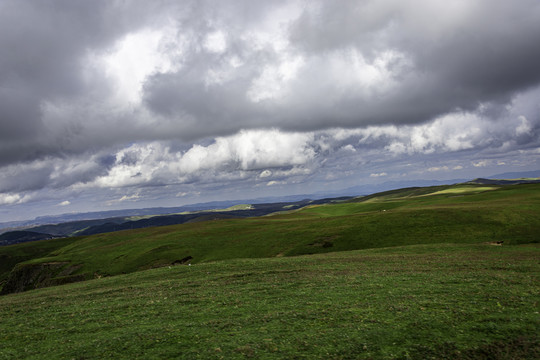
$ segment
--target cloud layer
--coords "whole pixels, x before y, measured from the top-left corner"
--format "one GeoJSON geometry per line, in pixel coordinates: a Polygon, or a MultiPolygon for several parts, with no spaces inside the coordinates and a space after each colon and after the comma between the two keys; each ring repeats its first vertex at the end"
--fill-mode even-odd
{"type": "Polygon", "coordinates": [[[15,205],[51,198],[65,210],[77,202],[63,197],[92,193],[106,198],[118,193],[118,203],[210,191],[237,188],[260,189],[295,184],[294,192],[312,183],[314,190],[341,178],[341,185],[351,185],[354,179],[376,179],[425,173],[460,172],[486,167],[515,169],[538,166],[540,95],[540,5],[537,0],[389,1],[218,1],[46,1],[5,0],[0,3],[0,143],[0,205],[15,205]]]}

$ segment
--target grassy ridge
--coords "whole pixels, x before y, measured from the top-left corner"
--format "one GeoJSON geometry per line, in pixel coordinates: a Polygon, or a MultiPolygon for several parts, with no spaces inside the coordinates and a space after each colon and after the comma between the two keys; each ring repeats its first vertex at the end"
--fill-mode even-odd
{"type": "Polygon", "coordinates": [[[83,237],[51,252],[48,256],[32,259],[29,263],[55,262],[62,261],[81,266],[77,274],[86,274],[87,278],[104,275],[113,275],[166,265],[190,256],[192,264],[234,258],[257,258],[321,253],[417,244],[448,243],[474,243],[500,241],[510,245],[538,242],[540,230],[540,184],[512,186],[485,186],[463,185],[407,189],[387,192],[345,203],[317,206],[285,214],[256,218],[213,221],[119,232],[83,237]]]}
{"type": "Polygon", "coordinates": [[[0,297],[0,359],[82,358],[87,359],[242,359],[246,358],[269,359],[279,358],[298,359],[478,359],[540,358],[540,343],[538,337],[540,326],[538,295],[540,291],[540,247],[533,245],[502,247],[486,245],[421,245],[283,258],[232,260],[188,266],[167,267],[0,297]]]}
{"type": "Polygon", "coordinates": [[[10,272],[16,264],[37,258],[41,258],[48,255],[55,250],[59,249],[76,240],[72,238],[64,238],[62,239],[55,239],[32,242],[0,247],[0,285],[6,280],[10,272]]]}

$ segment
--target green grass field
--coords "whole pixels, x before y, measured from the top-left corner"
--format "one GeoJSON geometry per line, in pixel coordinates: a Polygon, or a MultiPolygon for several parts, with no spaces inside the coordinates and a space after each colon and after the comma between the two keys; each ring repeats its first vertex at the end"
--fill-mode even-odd
{"type": "Polygon", "coordinates": [[[0,248],[0,280],[5,282],[12,267],[13,279],[23,274],[35,283],[25,284],[25,290],[87,278],[92,280],[0,296],[0,359],[169,359],[246,359],[540,359],[540,184],[508,186],[460,185],[395,190],[343,202],[256,218],[212,221],[64,239],[47,240],[0,248]],[[183,266],[171,264],[191,256],[183,266]],[[504,246],[493,246],[503,240],[504,246]]]}
{"type": "MultiPolygon", "coordinates": [[[[28,260],[18,267],[22,268],[41,263],[64,262],[75,269],[69,276],[89,278],[121,274],[161,266],[166,266],[190,257],[191,264],[237,258],[259,258],[299,255],[418,244],[449,243],[474,243],[503,241],[506,246],[540,241],[540,184],[527,185],[490,187],[469,185],[461,185],[397,190],[362,198],[349,202],[310,207],[288,213],[256,218],[211,221],[117,232],[77,238],[62,242],[54,242],[65,246],[50,246],[49,251],[23,259],[19,255],[18,262],[28,260]]],[[[8,259],[18,246],[0,248],[0,256],[8,259]]],[[[5,281],[11,269],[6,266],[1,275],[5,281]]]]}
{"type": "Polygon", "coordinates": [[[245,359],[531,359],[540,357],[539,329],[540,249],[538,245],[503,246],[456,244],[419,245],[284,258],[232,260],[186,266],[167,267],[0,297],[0,359],[245,359]]]}

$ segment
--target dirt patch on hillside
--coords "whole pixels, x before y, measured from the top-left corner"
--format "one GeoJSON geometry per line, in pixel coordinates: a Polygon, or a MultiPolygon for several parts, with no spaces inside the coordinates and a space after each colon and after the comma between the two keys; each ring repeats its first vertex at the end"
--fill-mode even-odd
{"type": "Polygon", "coordinates": [[[492,242],[485,242],[484,244],[495,246],[502,246],[504,242],[505,241],[494,241],[492,242]]]}

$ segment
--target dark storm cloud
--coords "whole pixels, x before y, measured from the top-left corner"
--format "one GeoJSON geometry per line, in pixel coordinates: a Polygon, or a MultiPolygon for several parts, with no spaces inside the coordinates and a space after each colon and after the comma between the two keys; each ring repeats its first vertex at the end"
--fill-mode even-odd
{"type": "MultiPolygon", "coordinates": [[[[246,96],[254,79],[261,73],[261,64],[271,62],[272,53],[268,51],[262,51],[247,57],[239,70],[226,69],[232,73],[229,78],[218,84],[206,84],[205,80],[208,71],[214,69],[218,71],[220,67],[226,67],[227,58],[206,53],[193,54],[181,70],[172,74],[158,74],[151,77],[146,81],[144,88],[144,102],[154,112],[168,118],[177,119],[181,123],[177,126],[182,130],[181,136],[191,138],[220,135],[235,132],[244,127],[254,127],[271,125],[272,119],[265,123],[260,120],[268,117],[264,110],[252,103],[246,96]]],[[[229,57],[238,55],[233,53],[229,57]]]]}
{"type": "Polygon", "coordinates": [[[63,150],[58,148],[54,136],[47,137],[47,127],[43,120],[43,106],[45,102],[69,102],[86,97],[101,86],[98,79],[90,79],[85,75],[83,59],[87,52],[96,49],[107,48],[122,34],[146,25],[148,6],[141,2],[132,2],[130,6],[114,1],[80,1],[74,0],[44,1],[4,0],[0,3],[0,48],[2,52],[0,59],[0,147],[1,153],[0,164],[12,161],[26,160],[46,155],[50,152],[58,154],[63,150]]]}
{"type": "MultiPolygon", "coordinates": [[[[273,126],[293,130],[315,130],[336,126],[355,127],[380,124],[411,124],[424,122],[453,111],[476,111],[483,102],[508,103],[516,93],[540,83],[540,48],[536,44],[540,34],[540,3],[532,0],[518,2],[495,1],[441,2],[402,1],[398,2],[339,1],[331,2],[310,2],[299,17],[285,26],[289,44],[284,51],[303,58],[304,64],[291,81],[277,85],[290,90],[280,98],[269,97],[255,103],[246,96],[254,82],[271,66],[279,66],[281,60],[278,51],[270,47],[254,49],[249,40],[239,40],[237,30],[225,28],[230,46],[222,54],[210,54],[202,48],[186,54],[186,66],[177,72],[161,74],[148,80],[144,89],[147,104],[155,113],[178,118],[178,128],[185,137],[221,134],[248,127],[273,126]],[[232,76],[225,81],[209,85],[204,80],[208,71],[232,71],[232,76]],[[362,75],[370,71],[379,71],[385,79],[370,84],[362,75]],[[359,77],[358,81],[341,81],[332,69],[337,60],[341,76],[359,77]],[[240,68],[222,70],[233,56],[241,60],[240,68]],[[361,68],[354,68],[359,60],[361,68]]],[[[235,25],[247,33],[253,29],[241,22],[235,25]]]]}
{"type": "Polygon", "coordinates": [[[445,161],[449,164],[430,165],[431,171],[486,166],[512,156],[512,163],[524,164],[526,156],[537,158],[540,132],[540,46],[540,4],[537,0],[377,1],[228,1],[0,0],[0,204],[14,204],[40,198],[39,190],[72,191],[130,188],[134,191],[117,202],[139,199],[138,189],[152,186],[154,196],[160,187],[179,186],[218,188],[243,183],[261,188],[331,178],[333,173],[383,177],[407,163],[445,161]]]}
{"type": "Polygon", "coordinates": [[[19,139],[28,136],[35,136],[41,130],[39,120],[40,115],[39,106],[39,99],[32,95],[16,89],[10,88],[0,88],[0,105],[2,121],[2,130],[0,134],[0,141],[4,142],[13,139],[19,139]]]}
{"type": "Polygon", "coordinates": [[[0,173],[0,193],[11,193],[33,191],[48,187],[56,189],[60,189],[75,184],[84,184],[93,181],[100,176],[106,176],[108,172],[116,164],[116,156],[108,154],[96,154],[89,156],[74,157],[59,159],[49,157],[45,159],[28,162],[21,164],[16,164],[3,167],[0,173]]]}
{"type": "Polygon", "coordinates": [[[20,192],[37,190],[47,186],[50,182],[50,175],[53,170],[52,166],[49,164],[38,164],[34,166],[26,166],[21,168],[13,166],[4,169],[0,174],[0,193],[9,192],[20,192]]]}
{"type": "Polygon", "coordinates": [[[344,119],[344,125],[352,126],[367,123],[413,123],[429,120],[442,114],[457,110],[475,110],[480,102],[493,101],[507,102],[515,93],[538,83],[540,79],[540,48],[535,45],[540,35],[540,4],[536,1],[510,2],[502,1],[444,2],[423,3],[416,1],[407,1],[389,6],[384,2],[338,2],[323,2],[322,8],[312,14],[305,14],[292,26],[291,39],[309,54],[317,55],[335,51],[348,46],[356,48],[371,59],[387,49],[399,52],[409,59],[410,63],[393,73],[398,83],[396,89],[368,104],[363,102],[362,97],[341,103],[352,110],[353,120],[344,119]],[[358,108],[353,105],[358,99],[362,104],[358,108]]]}
{"type": "Polygon", "coordinates": [[[456,110],[475,110],[484,102],[508,103],[517,92],[540,83],[540,48],[536,45],[540,34],[540,4],[535,0],[507,1],[407,1],[393,2],[343,1],[298,3],[277,1],[260,3],[246,2],[162,1],[149,3],[141,1],[11,1],[5,0],[0,13],[0,46],[3,50],[0,66],[0,133],[1,163],[37,158],[50,154],[57,156],[135,141],[179,138],[189,140],[236,133],[239,129],[275,126],[286,130],[309,131],[335,127],[359,127],[368,125],[421,123],[456,110]],[[123,36],[144,29],[158,29],[167,21],[175,30],[175,41],[164,41],[161,51],[173,64],[173,69],[149,74],[143,83],[142,103],[134,109],[119,110],[104,100],[112,96],[115,85],[104,71],[89,64],[88,55],[106,52],[123,36]],[[216,51],[205,44],[215,32],[223,37],[223,49],[216,51]],[[45,104],[61,109],[46,118],[45,104]],[[283,74],[296,60],[299,64],[288,78],[283,74]],[[143,119],[145,107],[152,112],[143,119]],[[161,123],[154,127],[152,117],[161,123]]]}

